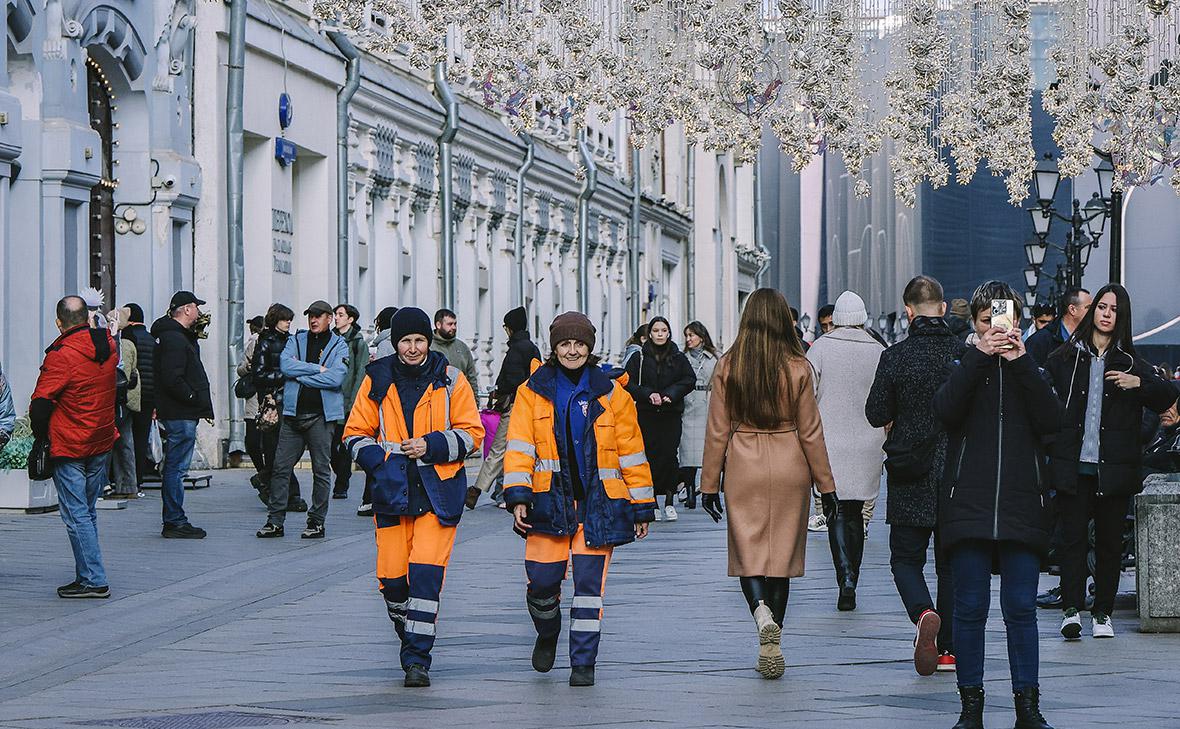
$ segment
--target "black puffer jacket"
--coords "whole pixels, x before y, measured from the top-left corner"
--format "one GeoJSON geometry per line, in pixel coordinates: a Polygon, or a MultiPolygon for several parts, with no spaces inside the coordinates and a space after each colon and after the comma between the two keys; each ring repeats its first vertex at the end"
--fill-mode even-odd
{"type": "Polygon", "coordinates": [[[141,412],[149,412],[153,409],[155,402],[155,377],[154,373],[155,339],[143,324],[128,325],[121,334],[134,343],[136,350],[137,370],[139,374],[141,406],[141,412]]]}
{"type": "Polygon", "coordinates": [[[1050,536],[1043,492],[1041,438],[1057,433],[1061,422],[1061,408],[1053,389],[1029,354],[1009,362],[997,356],[989,357],[972,346],[950,368],[949,376],[934,396],[934,412],[949,434],[948,456],[940,503],[939,524],[943,545],[949,548],[965,540],[1007,541],[1021,543],[1041,553],[1047,550],[1050,536]]]}
{"type": "Polygon", "coordinates": [[[890,476],[887,496],[887,524],[927,528],[936,526],[938,493],[946,463],[947,437],[934,415],[933,398],[942,381],[932,373],[946,373],[949,364],[962,356],[965,346],[941,317],[917,317],[910,328],[908,338],[883,352],[865,407],[866,418],[873,427],[881,428],[892,422],[890,441],[908,449],[918,447],[931,438],[935,440],[930,469],[925,478],[910,482],[899,482],[890,476]]]}
{"type": "Polygon", "coordinates": [[[495,397],[498,411],[508,412],[514,399],[518,387],[530,378],[531,364],[534,359],[541,360],[541,355],[537,346],[533,343],[527,330],[513,332],[508,341],[508,350],[502,362],[495,384],[495,397]]]}
{"type": "MultiPolygon", "coordinates": [[[[1176,402],[1177,391],[1167,382],[1158,377],[1148,363],[1121,350],[1111,348],[1105,357],[1105,373],[1117,371],[1133,374],[1141,379],[1141,386],[1133,390],[1123,390],[1104,380],[1102,410],[1099,440],[1098,494],[1125,496],[1135,494],[1142,490],[1141,472],[1143,407],[1160,414],[1176,402]]],[[[1046,368],[1064,408],[1063,428],[1049,447],[1049,466],[1054,489],[1067,494],[1075,494],[1088,399],[1092,354],[1084,347],[1074,344],[1059,349],[1048,357],[1046,368]]]]}
{"type": "Polygon", "coordinates": [[[157,417],[162,420],[196,420],[214,417],[209,382],[201,360],[198,340],[195,333],[181,325],[170,317],[162,317],[152,324],[151,333],[156,339],[154,366],[156,405],[157,417]]]}
{"type": "Polygon", "coordinates": [[[290,334],[266,327],[259,335],[255,350],[252,374],[255,386],[260,394],[274,394],[281,401],[285,379],[281,371],[281,356],[290,334]]]}
{"type": "Polygon", "coordinates": [[[661,358],[659,349],[650,340],[644,344],[639,356],[631,356],[626,365],[628,380],[627,390],[635,400],[638,412],[682,413],[684,409],[684,398],[695,389],[696,381],[695,373],[687,358],[672,341],[665,343],[661,358]],[[669,398],[670,404],[655,406],[649,401],[652,393],[658,393],[669,398]]]}

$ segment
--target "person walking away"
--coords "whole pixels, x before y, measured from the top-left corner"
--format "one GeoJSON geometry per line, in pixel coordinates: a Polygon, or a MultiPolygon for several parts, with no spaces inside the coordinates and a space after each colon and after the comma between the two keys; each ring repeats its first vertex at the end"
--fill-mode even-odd
{"type": "Polygon", "coordinates": [[[398,311],[397,307],[390,306],[382,309],[374,320],[374,338],[370,343],[371,361],[377,359],[394,354],[395,350],[394,343],[390,341],[390,323],[394,314],[398,311]]]}
{"type": "MultiPolygon", "coordinates": [[[[61,334],[46,351],[30,404],[30,425],[36,439],[48,439],[54,482],[76,567],[75,580],[56,589],[60,598],[108,598],[110,590],[98,539],[96,503],[107,480],[108,458],[116,438],[115,415],[117,357],[114,340],[105,328],[91,327],[85,301],[79,296],[66,296],[56,303],[56,325],[61,334]]],[[[10,434],[11,424],[0,409],[0,430],[10,434]]]]}
{"type": "MultiPolygon", "coordinates": [[[[335,332],[343,338],[348,347],[347,371],[341,389],[344,399],[345,420],[351,410],[370,359],[368,346],[359,328],[356,323],[359,319],[359,311],[351,304],[338,304],[334,311],[335,332]]],[[[353,462],[342,441],[345,422],[343,420],[336,424],[336,431],[333,435],[331,457],[335,480],[332,497],[336,499],[343,499],[347,498],[351,477],[353,462]]]]}
{"type": "Polygon", "coordinates": [[[820,416],[814,393],[812,370],[789,315],[787,302],[779,291],[763,288],[752,292],[746,303],[733,347],[718,361],[709,406],[701,479],[702,508],[717,522],[723,514],[720,492],[723,481],[728,508],[728,575],[737,577],[755,622],[759,644],[758,671],[767,680],[782,677],[786,665],[780,645],[791,579],[804,574],[810,492],[814,483],[829,512],[837,509],[835,490],[820,416]]]}
{"type": "Polygon", "coordinates": [[[206,303],[191,292],[182,290],[172,296],[167,315],[154,322],[150,331],[157,341],[153,360],[157,418],[163,430],[165,456],[162,468],[163,523],[162,536],[167,538],[203,539],[207,532],[190,524],[183,508],[184,494],[184,479],[190,466],[196,441],[197,424],[200,419],[212,420],[214,415],[208,378],[200,358],[199,340],[194,327],[203,313],[198,308],[206,303]]]}
{"type": "Polygon", "coordinates": [[[428,350],[433,334],[427,314],[416,307],[404,307],[393,316],[390,331],[396,350],[395,356],[379,358],[368,367],[345,429],[345,443],[359,466],[373,479],[373,504],[377,549],[377,578],[389,615],[401,642],[400,659],[406,688],[430,686],[431,654],[436,634],[440,596],[462,512],[466,488],[465,457],[480,447],[484,434],[473,392],[460,370],[448,364],[444,355],[428,350]]]}
{"type": "MultiPolygon", "coordinates": [[[[808,531],[819,532],[827,532],[827,526],[823,511],[821,500],[817,492],[813,496],[814,510],[808,521],[808,531]]],[[[817,319],[820,337],[832,331],[835,327],[832,322],[832,318],[835,308],[835,304],[826,304],[818,310],[817,319]]]]}
{"type": "Polygon", "coordinates": [[[478,376],[476,366],[471,351],[465,343],[457,338],[457,318],[455,313],[449,309],[443,308],[436,312],[434,318],[434,336],[431,342],[431,349],[444,355],[447,359],[450,365],[459,368],[465,375],[473,391],[478,393],[478,376]]]}
{"type": "Polygon", "coordinates": [[[934,412],[950,437],[937,529],[951,561],[954,596],[953,631],[962,714],[954,729],[982,729],[985,630],[990,604],[992,571],[1000,574],[1000,599],[1006,632],[1017,729],[1052,729],[1039,711],[1039,653],[1035,603],[1041,559],[1050,541],[1041,475],[1041,439],[1057,434],[1061,423],[1061,407],[1049,383],[1026,350],[1019,328],[1006,330],[991,323],[992,300],[1010,300],[1019,312],[1022,297],[1004,282],[990,281],[975,290],[970,305],[977,340],[949,370],[949,375],[934,396],[934,412]]]}
{"type": "MultiPolygon", "coordinates": [[[[268,308],[254,352],[248,358],[257,395],[258,413],[256,420],[260,435],[264,467],[250,480],[263,504],[270,506],[270,484],[272,480],[282,418],[284,385],[287,379],[282,372],[282,355],[290,336],[289,330],[295,315],[290,308],[280,303],[274,303],[268,308]]],[[[287,512],[305,513],[308,509],[306,501],[301,498],[298,480],[292,468],[288,491],[287,512]]]]}
{"type": "Polygon", "coordinates": [[[120,335],[116,340],[120,355],[118,367],[124,374],[123,387],[116,389],[116,426],[118,437],[112,451],[111,459],[113,490],[111,499],[137,499],[140,495],[136,466],[137,460],[134,439],[134,415],[142,407],[140,382],[138,373],[136,344],[123,333],[127,328],[131,314],[127,306],[109,313],[108,320],[116,322],[120,335]]]}
{"type": "Polygon", "coordinates": [[[139,304],[129,303],[125,307],[130,311],[128,325],[121,333],[122,337],[133,342],[136,350],[136,366],[139,382],[140,409],[133,413],[133,431],[136,459],[137,486],[142,486],[146,476],[158,473],[159,464],[153,463],[150,456],[149,438],[155,415],[155,384],[154,361],[155,339],[146,328],[144,313],[139,304]]]}
{"type": "Polygon", "coordinates": [[[934,415],[933,397],[948,366],[962,356],[965,346],[944,321],[946,307],[942,285],[932,277],[918,275],[908,283],[903,293],[904,311],[910,322],[908,338],[883,351],[865,407],[865,416],[871,426],[888,428],[889,436],[885,445],[887,482],[887,522],[890,527],[890,565],[898,593],[916,632],[914,647],[914,666],[919,675],[930,675],[937,671],[955,670],[952,633],[953,587],[949,563],[941,546],[941,534],[937,528],[938,494],[946,461],[947,435],[934,415]],[[928,548],[933,538],[937,583],[937,603],[932,598],[924,576],[928,548]]]}
{"type": "Polygon", "coordinates": [[[1049,447],[1049,468],[1056,494],[1063,538],[1060,551],[1063,617],[1060,630],[1065,640],[1079,640],[1082,628],[1079,612],[1084,608],[1088,567],[1090,521],[1094,521],[1094,602],[1091,611],[1091,633],[1094,638],[1114,638],[1112,616],[1121,570],[1125,524],[1130,498],[1142,490],[1140,431],[1144,408],[1158,414],[1166,411],[1176,402],[1176,389],[1157,375],[1152,366],[1137,356],[1132,339],[1132,315],[1130,295],[1122,285],[1110,284],[1098,290],[1093,303],[1066,342],[1049,356],[1045,366],[1064,409],[1063,427],[1049,447]]]}
{"type": "MultiPolygon", "coordinates": [[[[245,448],[257,475],[262,472],[265,462],[262,446],[262,434],[257,425],[258,407],[258,399],[256,395],[243,399],[243,417],[246,427],[245,448]]],[[[264,317],[256,316],[247,321],[250,336],[245,345],[242,358],[236,367],[236,376],[240,379],[245,379],[253,383],[251,372],[259,335],[264,327],[264,317]]]]}
{"type": "MultiPolygon", "coordinates": [[[[695,388],[696,376],[688,360],[671,339],[671,327],[665,318],[656,316],[648,324],[648,337],[639,354],[628,360],[626,370],[628,378],[627,388],[636,402],[639,423],[652,473],[657,497],[663,493],[665,499],[664,516],[668,521],[678,520],[674,502],[680,475],[677,453],[681,439],[684,398],[695,388]]],[[[661,519],[658,507],[655,519],[661,519]]]]}
{"type": "Polygon", "coordinates": [[[713,373],[717,360],[717,352],[707,328],[698,321],[692,321],[685,329],[685,354],[695,374],[695,389],[686,396],[681,438],[679,448],[680,481],[685,484],[686,494],[684,505],[689,509],[695,509],[697,494],[697,473],[703,462],[703,452],[708,411],[708,405],[713,373]]]}
{"type": "Polygon", "coordinates": [[[1028,353],[1032,355],[1039,367],[1045,367],[1050,355],[1068,341],[1090,309],[1093,299],[1087,289],[1075,288],[1065,292],[1060,299],[1058,320],[1040,329],[1027,339],[1026,346],[1028,353]]]}
{"type": "Polygon", "coordinates": [[[863,510],[865,502],[876,498],[879,492],[882,466],[881,447],[885,439],[884,429],[871,424],[865,416],[865,407],[883,348],[864,328],[867,315],[863,301],[855,292],[844,291],[837,300],[833,314],[834,329],[817,340],[806,355],[814,370],[817,399],[839,503],[839,524],[833,524],[833,514],[824,513],[839,591],[837,608],[842,611],[854,610],[865,535],[863,510]]]}
{"type": "Polygon", "coordinates": [[[965,299],[957,298],[951,301],[949,313],[945,316],[949,329],[961,340],[965,342],[969,336],[973,334],[973,328],[971,319],[969,302],[965,299]]]}
{"type": "MultiPolygon", "coordinates": [[[[534,360],[541,361],[539,349],[531,340],[527,324],[527,313],[524,307],[518,307],[508,311],[503,320],[504,329],[508,337],[508,350],[502,362],[492,395],[495,410],[502,416],[487,457],[481,467],[475,485],[467,489],[466,508],[473,509],[476,505],[481,492],[491,492],[498,482],[502,484],[507,437],[511,413],[518,388],[530,377],[530,365],[534,360]]],[[[502,485],[498,492],[492,492],[492,499],[502,505],[502,485]]]]}
{"type": "Polygon", "coordinates": [[[525,536],[526,603],[538,635],[531,655],[534,670],[544,673],[553,667],[561,625],[561,587],[572,562],[573,591],[569,628],[570,687],[594,686],[607,571],[615,547],[646,537],[656,507],[651,476],[637,422],[636,406],[627,391],[598,367],[599,359],[592,355],[597,334],[590,320],[581,312],[567,312],[555,318],[549,332],[553,350],[543,366],[538,360],[526,384],[519,388],[509,427],[504,497],[513,514],[515,531],[525,536]]]}
{"type": "Polygon", "coordinates": [[[626,342],[621,367],[624,371],[633,356],[640,353],[644,344],[647,340],[647,324],[640,324],[626,342]]]}
{"type": "Polygon", "coordinates": [[[337,422],[345,418],[341,388],[347,372],[348,347],[344,340],[330,329],[334,310],[325,302],[317,299],[304,311],[310,327],[288,338],[280,359],[280,366],[284,379],[283,409],[270,488],[267,523],[255,534],[260,538],[282,537],[289,495],[288,490],[292,470],[306,451],[310,452],[313,474],[312,501],[302,539],[319,539],[325,536],[325,522],[331,488],[331,442],[337,422]]]}

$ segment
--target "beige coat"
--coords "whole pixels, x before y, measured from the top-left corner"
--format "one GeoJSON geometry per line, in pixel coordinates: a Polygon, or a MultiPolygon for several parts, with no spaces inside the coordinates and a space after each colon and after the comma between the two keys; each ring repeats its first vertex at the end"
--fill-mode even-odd
{"type": "Polygon", "coordinates": [[[141,381],[138,373],[137,350],[134,342],[126,337],[120,337],[120,364],[130,380],[134,374],[135,386],[128,389],[127,394],[127,408],[133,412],[139,412],[141,408],[141,381]]]}
{"type": "Polygon", "coordinates": [[[700,486],[701,493],[718,493],[723,479],[728,511],[729,576],[797,577],[803,575],[811,485],[815,484],[823,492],[834,488],[818,407],[814,396],[811,367],[805,359],[791,359],[782,369],[796,409],[792,414],[785,392],[780,407],[784,420],[775,428],[763,429],[731,421],[726,404],[725,379],[729,364],[727,355],[717,365],[712,386],[700,486]]]}

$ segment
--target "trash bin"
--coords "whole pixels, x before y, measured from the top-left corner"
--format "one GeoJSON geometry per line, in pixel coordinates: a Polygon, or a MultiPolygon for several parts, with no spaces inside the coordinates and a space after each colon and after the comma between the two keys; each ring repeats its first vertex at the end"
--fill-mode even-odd
{"type": "Polygon", "coordinates": [[[1180,632],[1180,474],[1156,474],[1148,477],[1143,492],[1135,497],[1137,558],[1136,565],[1136,578],[1141,632],[1180,632]]]}

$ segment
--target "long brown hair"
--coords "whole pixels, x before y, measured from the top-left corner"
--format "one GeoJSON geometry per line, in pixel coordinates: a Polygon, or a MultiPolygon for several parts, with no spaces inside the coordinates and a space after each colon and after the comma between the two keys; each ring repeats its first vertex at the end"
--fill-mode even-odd
{"type": "Polygon", "coordinates": [[[788,419],[779,409],[783,387],[787,389],[788,406],[793,413],[794,403],[789,388],[789,381],[783,374],[788,360],[805,356],[788,304],[782,293],[774,289],[762,288],[751,293],[746,302],[735,341],[727,355],[729,364],[725,383],[726,401],[732,420],[762,428],[770,428],[788,419]]]}

